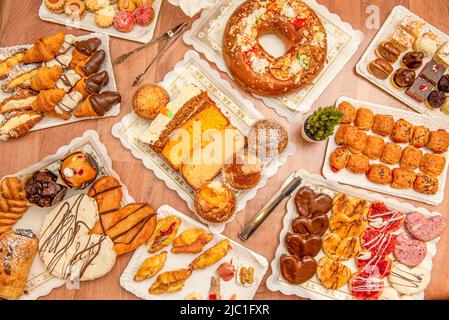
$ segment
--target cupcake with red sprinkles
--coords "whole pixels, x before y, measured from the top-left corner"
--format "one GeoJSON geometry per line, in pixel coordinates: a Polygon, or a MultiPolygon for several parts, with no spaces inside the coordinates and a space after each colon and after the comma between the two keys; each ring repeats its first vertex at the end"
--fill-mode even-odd
{"type": "Polygon", "coordinates": [[[146,4],[141,6],[140,6],[136,9],[134,13],[135,15],[137,24],[143,26],[148,26],[153,20],[155,16],[155,14],[154,10],[150,4],[146,4]]]}
{"type": "Polygon", "coordinates": [[[136,22],[136,18],[134,14],[132,12],[124,10],[122,10],[117,12],[116,16],[114,18],[114,25],[117,30],[121,32],[129,32],[133,30],[135,26],[136,22]]]}

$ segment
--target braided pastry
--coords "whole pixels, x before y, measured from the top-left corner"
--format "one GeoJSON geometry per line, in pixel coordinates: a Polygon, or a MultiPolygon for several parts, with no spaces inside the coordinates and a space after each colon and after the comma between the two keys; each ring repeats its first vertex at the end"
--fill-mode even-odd
{"type": "Polygon", "coordinates": [[[18,178],[10,177],[2,180],[0,186],[0,234],[8,231],[12,229],[13,225],[23,216],[23,214],[27,209],[27,205],[25,193],[23,189],[23,184],[18,178]]]}

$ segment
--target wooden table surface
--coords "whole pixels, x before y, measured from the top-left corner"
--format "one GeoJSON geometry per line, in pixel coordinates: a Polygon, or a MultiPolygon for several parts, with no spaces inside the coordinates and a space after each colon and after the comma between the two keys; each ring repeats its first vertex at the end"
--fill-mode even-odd
{"type": "MultiPolygon", "coordinates": [[[[98,131],[102,142],[106,145],[114,167],[136,201],[142,202],[146,201],[156,208],[167,203],[182,212],[191,214],[183,201],[138,160],[130,154],[111,133],[111,127],[131,110],[131,101],[134,91],[131,85],[133,79],[140,72],[157,49],[151,48],[134,56],[114,70],[119,91],[122,96],[122,111],[119,117],[99,120],[90,120],[32,133],[23,138],[1,143],[0,160],[0,176],[13,173],[34,163],[46,156],[56,152],[58,148],[69,143],[74,138],[82,135],[84,131],[91,129],[98,131]]],[[[396,4],[405,6],[445,32],[449,34],[449,6],[447,0],[372,0],[368,1],[340,0],[317,0],[322,4],[348,22],[355,28],[363,31],[365,38],[358,51],[316,102],[313,109],[319,106],[333,104],[337,98],[343,95],[399,108],[408,109],[402,103],[355,74],[354,67],[377,32],[366,28],[366,8],[371,5],[380,7],[380,20],[382,24],[396,4]]],[[[266,117],[276,119],[288,126],[298,151],[268,184],[226,228],[224,234],[237,242],[241,243],[237,235],[244,225],[278,189],[287,176],[293,171],[301,168],[313,173],[321,173],[322,165],[324,157],[326,144],[307,144],[300,136],[300,123],[290,125],[260,101],[244,93],[266,117]]],[[[38,16],[39,0],[18,1],[14,0],[0,0],[0,47],[32,43],[36,37],[63,31],[78,35],[87,34],[84,31],[69,29],[57,24],[41,21],[38,16]]],[[[133,295],[120,287],[119,278],[132,254],[128,254],[119,258],[113,270],[106,276],[91,282],[82,283],[80,290],[68,290],[63,287],[52,291],[45,299],[136,299],[133,295]]],[[[283,216],[286,211],[284,203],[275,211],[258,231],[244,245],[267,258],[270,263],[274,256],[279,240],[283,216]]],[[[447,228],[438,245],[438,254],[433,260],[432,281],[426,292],[426,299],[449,299],[449,279],[447,269],[449,262],[449,228],[447,228]]],[[[157,83],[182,59],[185,52],[192,48],[179,41],[158,61],[144,78],[144,82],[157,83]]],[[[180,9],[164,1],[155,34],[161,34],[174,25],[189,19],[180,9]]],[[[139,44],[111,37],[111,54],[113,58],[134,48],[139,44]]],[[[276,292],[272,292],[265,286],[265,280],[272,273],[270,268],[256,294],[255,299],[295,299],[276,292]]],[[[442,205],[433,207],[417,203],[413,205],[425,207],[432,211],[439,211],[448,218],[449,196],[442,205]]],[[[449,194],[449,183],[444,193],[449,194]]],[[[229,80],[226,74],[222,74],[223,78],[229,80]]]]}

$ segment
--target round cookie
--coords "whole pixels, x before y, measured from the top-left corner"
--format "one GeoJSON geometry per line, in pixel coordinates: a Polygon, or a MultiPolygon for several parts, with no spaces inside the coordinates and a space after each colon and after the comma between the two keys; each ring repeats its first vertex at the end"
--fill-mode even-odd
{"type": "Polygon", "coordinates": [[[166,107],[170,100],[168,94],[165,89],[157,85],[149,84],[151,85],[145,85],[138,89],[134,95],[132,102],[133,107],[134,111],[141,117],[148,120],[152,120],[166,107]]]}

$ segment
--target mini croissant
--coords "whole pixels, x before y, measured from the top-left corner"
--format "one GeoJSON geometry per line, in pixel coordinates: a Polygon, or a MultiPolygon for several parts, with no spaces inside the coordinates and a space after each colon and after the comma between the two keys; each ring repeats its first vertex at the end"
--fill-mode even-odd
{"type": "Polygon", "coordinates": [[[113,106],[121,101],[121,97],[119,93],[115,92],[102,92],[104,93],[90,95],[76,110],[74,114],[77,117],[95,117],[104,116],[106,112],[108,112],[113,106]]]}
{"type": "Polygon", "coordinates": [[[59,66],[54,66],[52,67],[41,67],[38,71],[36,75],[30,80],[30,86],[33,90],[38,91],[53,89],[55,86],[57,81],[61,76],[62,72],[62,68],[59,66]]]}
{"type": "Polygon", "coordinates": [[[46,90],[41,91],[32,105],[33,110],[43,113],[48,116],[57,116],[55,110],[56,105],[61,101],[65,94],[65,91],[62,89],[52,89],[46,90]]]}
{"type": "Polygon", "coordinates": [[[64,33],[61,32],[53,36],[50,36],[37,39],[33,46],[25,54],[23,61],[24,63],[28,63],[47,62],[55,58],[55,57],[62,46],[63,45],[65,36],[64,33]]]}

